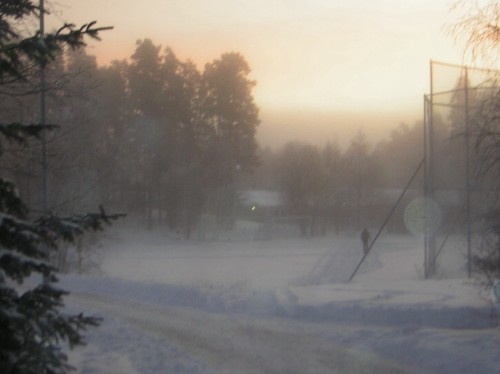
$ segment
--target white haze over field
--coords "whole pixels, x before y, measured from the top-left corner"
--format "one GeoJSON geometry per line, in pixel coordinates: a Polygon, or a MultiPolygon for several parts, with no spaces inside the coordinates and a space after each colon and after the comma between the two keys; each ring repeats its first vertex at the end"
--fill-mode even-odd
{"type": "Polygon", "coordinates": [[[362,255],[361,244],[357,234],[308,238],[275,235],[263,239],[261,230],[253,223],[239,223],[233,232],[212,232],[203,234],[204,240],[184,241],[164,231],[138,231],[113,228],[106,233],[98,253],[100,270],[93,275],[69,275],[62,277],[62,287],[72,291],[67,308],[105,317],[102,326],[87,333],[88,345],[70,353],[70,359],[81,374],[110,373],[336,373],[491,373],[498,372],[497,351],[500,341],[496,308],[488,298],[488,292],[473,280],[467,279],[462,247],[455,248],[454,253],[444,253],[445,259],[439,269],[440,279],[423,280],[423,241],[417,237],[382,235],[353,281],[346,282],[362,255]]]}

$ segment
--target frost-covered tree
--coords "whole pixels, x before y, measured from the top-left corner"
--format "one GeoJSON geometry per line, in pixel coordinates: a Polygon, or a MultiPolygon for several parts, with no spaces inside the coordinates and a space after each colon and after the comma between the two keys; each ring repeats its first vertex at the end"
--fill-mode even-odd
{"type": "MultiPolygon", "coordinates": [[[[468,132],[475,149],[475,168],[478,174],[474,182],[476,190],[480,185],[483,204],[490,209],[482,218],[480,237],[481,244],[473,258],[473,264],[477,270],[491,280],[500,276],[500,261],[499,248],[500,228],[500,209],[498,205],[498,195],[500,167],[500,73],[491,70],[482,85],[474,90],[479,94],[469,94],[474,100],[473,104],[469,103],[468,122],[468,132]]],[[[498,68],[500,45],[500,0],[490,0],[482,2],[461,0],[455,3],[455,10],[462,12],[456,23],[451,26],[450,31],[461,45],[463,49],[464,57],[475,63],[480,63],[492,68],[498,68]]]]}
{"type": "MultiPolygon", "coordinates": [[[[70,368],[60,344],[65,343],[72,347],[83,343],[82,330],[99,322],[96,318],[80,315],[65,315],[62,310],[64,291],[56,287],[57,278],[54,269],[48,262],[50,252],[56,250],[61,241],[71,241],[87,230],[95,230],[116,217],[106,215],[103,211],[93,214],[62,218],[49,214],[34,216],[21,199],[14,184],[0,175],[0,371],[5,374],[14,373],[55,374],[68,372],[70,368]]],[[[77,29],[70,25],[65,25],[53,34],[25,36],[17,26],[27,19],[38,16],[39,8],[30,0],[6,0],[0,2],[0,87],[25,79],[38,66],[44,66],[54,58],[60,50],[66,47],[75,48],[83,46],[85,36],[96,38],[101,30],[92,23],[77,29]]],[[[6,143],[17,143],[21,150],[29,144],[29,140],[55,127],[33,124],[10,123],[0,123],[0,152],[6,143]]]]}
{"type": "Polygon", "coordinates": [[[500,47],[500,2],[497,0],[486,0],[481,2],[473,0],[459,0],[454,3],[451,10],[457,14],[457,20],[448,27],[450,34],[454,36],[463,49],[464,57],[470,58],[474,63],[480,61],[484,63],[498,66],[498,51],[500,47]]]}
{"type": "MultiPolygon", "coordinates": [[[[493,68],[498,68],[498,57],[500,50],[500,0],[491,0],[483,2],[461,0],[455,3],[454,9],[461,12],[457,21],[450,26],[450,31],[462,45],[464,57],[475,63],[481,63],[493,68]]],[[[496,179],[500,170],[500,103],[499,74],[493,71],[488,74],[486,79],[476,91],[469,90],[469,131],[475,142],[475,147],[478,154],[479,169],[483,175],[487,173],[495,173],[496,179]]]]}

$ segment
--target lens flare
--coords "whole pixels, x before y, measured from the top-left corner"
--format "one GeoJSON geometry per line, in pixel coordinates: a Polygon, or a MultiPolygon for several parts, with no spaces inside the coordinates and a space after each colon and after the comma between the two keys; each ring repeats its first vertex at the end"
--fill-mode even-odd
{"type": "Polygon", "coordinates": [[[442,220],[442,211],[438,204],[432,199],[422,197],[413,200],[406,206],[404,214],[404,220],[406,228],[415,235],[420,235],[425,234],[430,235],[436,232],[440,227],[442,220]]]}

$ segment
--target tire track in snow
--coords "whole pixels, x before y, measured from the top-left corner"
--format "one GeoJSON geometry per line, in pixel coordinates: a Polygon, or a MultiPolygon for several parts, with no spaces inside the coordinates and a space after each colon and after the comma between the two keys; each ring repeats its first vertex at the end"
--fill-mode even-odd
{"type": "Polygon", "coordinates": [[[274,318],[261,318],[253,316],[220,314],[215,314],[192,309],[172,307],[162,307],[91,294],[71,293],[69,299],[93,308],[120,318],[150,334],[180,348],[208,366],[215,373],[280,373],[411,373],[415,372],[396,363],[379,357],[372,353],[346,349],[326,338],[322,332],[321,326],[304,322],[274,318]]]}

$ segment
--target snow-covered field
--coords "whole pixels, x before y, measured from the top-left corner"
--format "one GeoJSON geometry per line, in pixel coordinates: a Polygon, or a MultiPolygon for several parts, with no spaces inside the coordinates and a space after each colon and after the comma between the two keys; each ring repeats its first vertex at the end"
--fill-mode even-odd
{"type": "Polygon", "coordinates": [[[423,252],[421,239],[409,236],[382,236],[352,282],[346,282],[363,254],[359,237],[337,236],[259,240],[252,240],[251,228],[246,227],[237,235],[220,235],[217,241],[183,241],[163,231],[138,231],[113,228],[107,232],[99,250],[100,268],[97,274],[84,276],[68,275],[61,278],[62,287],[72,291],[67,308],[105,317],[101,327],[87,332],[88,345],[70,353],[71,361],[81,373],[293,373],[367,373],[378,372],[491,373],[500,372],[497,362],[500,333],[497,310],[488,298],[488,293],[477,282],[467,279],[461,249],[446,253],[438,273],[447,277],[423,280],[423,252]]]}

